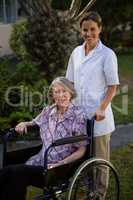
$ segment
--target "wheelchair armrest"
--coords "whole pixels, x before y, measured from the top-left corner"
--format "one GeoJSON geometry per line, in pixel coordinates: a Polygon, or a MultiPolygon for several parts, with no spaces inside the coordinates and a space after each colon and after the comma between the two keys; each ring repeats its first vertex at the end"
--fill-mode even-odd
{"type": "Polygon", "coordinates": [[[86,141],[89,139],[87,135],[79,135],[77,136],[73,136],[60,139],[57,140],[53,142],[51,147],[52,147],[68,144],[75,143],[83,141],[87,140],[86,141]]]}
{"type": "MultiPolygon", "coordinates": [[[[11,139],[15,137],[19,136],[19,132],[18,134],[15,130],[15,128],[7,128],[9,129],[5,129],[2,134],[1,137],[2,141],[5,142],[6,142],[11,139]]],[[[30,131],[35,131],[33,132],[37,131],[36,132],[38,131],[39,133],[39,126],[35,125],[34,126],[28,127],[27,128],[28,133],[30,131]]]]}
{"type": "MultiPolygon", "coordinates": [[[[19,155],[18,157],[16,156],[17,154],[16,152],[18,151],[19,153],[19,154],[23,155],[23,154],[27,156],[27,155],[31,153],[28,152],[31,152],[31,148],[28,149],[30,150],[26,149],[28,150],[24,149],[26,150],[16,150],[14,151],[13,149],[13,152],[8,152],[8,142],[11,141],[13,141],[11,140],[20,136],[20,134],[15,131],[15,128],[7,128],[9,129],[5,129],[4,132],[3,130],[0,138],[2,142],[2,153],[1,151],[2,157],[2,166],[6,166],[9,162],[10,165],[11,161],[12,158],[14,162],[16,160],[16,157],[19,158],[19,155]],[[23,151],[27,152],[26,151],[29,153],[23,153],[23,151]],[[11,157],[11,159],[9,158],[11,157]]],[[[28,127],[28,132],[30,131],[39,132],[39,127],[35,125],[36,126],[28,127]]],[[[30,157],[25,157],[27,158],[26,160],[30,157]]],[[[37,147],[36,149],[38,149],[37,147]]],[[[35,152],[37,152],[36,150],[35,152]]],[[[32,155],[33,157],[33,154],[32,155]]]]}
{"type": "Polygon", "coordinates": [[[59,139],[55,141],[50,145],[49,146],[46,150],[44,154],[44,170],[47,170],[47,165],[48,153],[50,149],[56,146],[58,146],[68,144],[75,143],[83,141],[85,141],[89,140],[89,137],[86,135],[79,135],[77,136],[73,136],[60,139],[59,139]]]}

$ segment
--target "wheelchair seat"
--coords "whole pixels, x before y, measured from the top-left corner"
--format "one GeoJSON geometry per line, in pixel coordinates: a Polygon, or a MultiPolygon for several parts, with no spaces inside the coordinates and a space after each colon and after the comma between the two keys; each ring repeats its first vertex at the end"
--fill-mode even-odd
{"type": "MultiPolygon", "coordinates": [[[[116,171],[114,167],[110,162],[100,159],[93,158],[93,137],[94,119],[90,120],[87,120],[87,132],[88,136],[86,136],[89,142],[87,146],[85,154],[82,158],[71,163],[65,164],[54,168],[54,170],[45,168],[45,163],[44,166],[44,180],[45,184],[43,190],[43,194],[35,196],[34,200],[52,200],[50,199],[56,200],[60,199],[69,200],[99,200],[100,194],[97,189],[97,183],[95,177],[93,176],[93,172],[96,171],[98,172],[100,168],[105,168],[110,171],[110,176],[109,180],[110,180],[106,197],[106,200],[110,200],[111,199],[115,200],[119,200],[119,180],[116,171]]],[[[41,144],[35,147],[13,152],[7,152],[7,140],[4,140],[3,159],[3,167],[10,164],[16,164],[25,162],[29,157],[37,153],[41,149],[41,144]]],[[[61,139],[56,142],[52,145],[62,145],[61,142],[65,143],[65,138],[61,139]]],[[[70,138],[70,142],[71,142],[80,138],[70,138]]]]}

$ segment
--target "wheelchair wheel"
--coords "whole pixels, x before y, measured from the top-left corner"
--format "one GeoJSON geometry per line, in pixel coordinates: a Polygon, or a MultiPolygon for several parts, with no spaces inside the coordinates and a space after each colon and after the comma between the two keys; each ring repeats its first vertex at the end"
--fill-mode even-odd
{"type": "Polygon", "coordinates": [[[117,173],[113,165],[109,162],[105,160],[101,159],[95,159],[95,158],[86,161],[80,165],[80,166],[75,173],[72,179],[68,189],[68,193],[67,200],[119,200],[120,190],[119,177],[118,179],[117,173]]]}

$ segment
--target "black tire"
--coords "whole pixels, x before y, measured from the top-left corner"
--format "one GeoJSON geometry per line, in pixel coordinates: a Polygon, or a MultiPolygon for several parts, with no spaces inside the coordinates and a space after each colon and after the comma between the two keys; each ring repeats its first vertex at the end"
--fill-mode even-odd
{"type": "MultiPolygon", "coordinates": [[[[109,162],[105,160],[101,159],[93,158],[94,159],[90,159],[81,164],[79,168],[76,171],[72,179],[68,189],[68,193],[67,200],[119,200],[120,192],[120,188],[119,179],[116,171],[113,165],[109,162]],[[102,178],[101,174],[100,176],[98,176],[102,169],[106,174],[106,170],[109,170],[108,186],[104,190],[105,192],[101,192],[100,189],[100,184],[98,180],[102,180],[101,179],[97,177],[101,177],[102,178]],[[104,193],[104,198],[103,196],[104,193]]],[[[103,173],[103,171],[102,170],[102,175],[105,175],[103,173]]],[[[102,189],[102,191],[104,187],[101,187],[102,189]]]]}

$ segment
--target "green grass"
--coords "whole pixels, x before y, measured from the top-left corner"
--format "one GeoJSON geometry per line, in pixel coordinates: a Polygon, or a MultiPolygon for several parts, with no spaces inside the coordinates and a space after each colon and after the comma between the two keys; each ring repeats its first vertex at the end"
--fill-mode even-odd
{"type": "Polygon", "coordinates": [[[130,77],[132,80],[133,70],[133,54],[128,54],[130,55],[126,54],[120,54],[119,56],[118,54],[118,59],[119,71],[121,76],[124,77],[126,76],[129,80],[130,77]]]}
{"type": "Polygon", "coordinates": [[[126,93],[122,92],[115,97],[112,103],[112,106],[114,114],[116,124],[125,124],[133,122],[133,89],[129,89],[126,93]]]}
{"type": "Polygon", "coordinates": [[[111,161],[117,169],[120,181],[120,187],[121,195],[120,200],[129,200],[133,199],[133,145],[129,145],[122,147],[118,149],[112,151],[111,156],[111,161]]]}
{"type": "Polygon", "coordinates": [[[112,107],[113,105],[113,110],[115,118],[115,122],[118,124],[124,124],[128,123],[133,122],[133,84],[133,54],[124,54],[126,55],[120,54],[122,55],[118,55],[119,74],[120,80],[120,88],[118,92],[118,93],[113,100],[112,107]]]}
{"type": "Polygon", "coordinates": [[[29,186],[27,190],[27,193],[26,200],[33,200],[34,197],[39,195],[43,193],[42,189],[35,187],[29,186]]]}
{"type": "MultiPolygon", "coordinates": [[[[113,104],[119,106],[117,107],[122,107],[122,105],[124,101],[124,95],[126,99],[128,96],[128,112],[127,114],[123,114],[115,109],[113,109],[114,111],[115,118],[117,123],[122,123],[122,124],[126,123],[133,122],[133,54],[131,55],[132,54],[128,55],[122,55],[118,56],[119,70],[120,75],[121,85],[126,85],[128,86],[128,90],[126,94],[122,94],[122,92],[114,98],[113,104]]],[[[132,171],[133,165],[133,146],[129,145],[130,146],[123,147],[113,151],[111,157],[111,159],[114,164],[117,168],[119,173],[121,185],[121,198],[119,199],[126,200],[131,200],[133,195],[133,169],[132,171]]]]}

